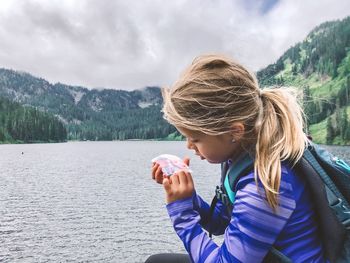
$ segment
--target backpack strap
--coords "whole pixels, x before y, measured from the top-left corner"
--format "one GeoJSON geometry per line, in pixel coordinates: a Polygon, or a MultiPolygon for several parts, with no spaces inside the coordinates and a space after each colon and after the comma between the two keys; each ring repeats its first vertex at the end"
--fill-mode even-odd
{"type": "Polygon", "coordinates": [[[245,154],[239,158],[235,163],[231,165],[227,172],[227,175],[224,182],[224,186],[230,200],[232,204],[233,203],[236,190],[236,186],[240,178],[241,178],[249,173],[254,167],[254,161],[250,156],[249,154],[245,154]]]}
{"type": "Polygon", "coordinates": [[[217,195],[215,195],[214,198],[213,198],[211,203],[208,217],[206,221],[209,225],[208,233],[210,238],[212,238],[212,234],[213,232],[211,220],[217,203],[218,201],[217,195]]]}
{"type": "Polygon", "coordinates": [[[264,259],[263,258],[263,263],[292,263],[291,259],[290,259],[281,252],[274,247],[271,247],[271,248],[268,252],[264,259]]]}
{"type": "MultiPolygon", "coordinates": [[[[230,213],[232,209],[232,205],[234,201],[235,197],[235,191],[236,193],[235,187],[238,181],[241,177],[245,175],[253,168],[254,162],[252,158],[247,154],[245,154],[239,158],[236,162],[229,167],[228,166],[227,162],[221,163],[221,186],[216,186],[215,195],[214,199],[212,201],[209,215],[212,216],[216,205],[219,199],[228,209],[228,213],[230,213]]],[[[211,238],[211,231],[209,231],[209,235],[211,238]]]]}
{"type": "Polygon", "coordinates": [[[208,228],[209,237],[212,238],[212,226],[211,221],[216,205],[219,200],[224,204],[228,211],[229,212],[232,208],[230,201],[227,195],[223,186],[226,176],[228,168],[228,166],[227,162],[223,162],[222,164],[221,162],[221,184],[220,186],[216,186],[214,198],[212,200],[209,211],[208,217],[203,223],[209,224],[208,228]]]}

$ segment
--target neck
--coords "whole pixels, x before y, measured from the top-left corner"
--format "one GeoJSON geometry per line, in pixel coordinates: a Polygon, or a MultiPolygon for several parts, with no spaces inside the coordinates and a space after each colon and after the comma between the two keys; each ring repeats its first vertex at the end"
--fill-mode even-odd
{"type": "Polygon", "coordinates": [[[241,145],[239,145],[233,154],[229,159],[232,163],[236,163],[236,161],[240,159],[240,158],[248,153],[246,150],[245,151],[241,145]]]}

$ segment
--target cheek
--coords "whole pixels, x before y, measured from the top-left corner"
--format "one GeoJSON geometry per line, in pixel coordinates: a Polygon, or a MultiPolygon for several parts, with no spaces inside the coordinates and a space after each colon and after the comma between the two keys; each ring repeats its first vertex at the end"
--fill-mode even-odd
{"type": "Polygon", "coordinates": [[[227,148],[227,146],[223,145],[214,145],[214,146],[208,149],[203,149],[202,155],[206,157],[207,161],[211,163],[220,163],[228,160],[231,156],[227,148]]]}
{"type": "Polygon", "coordinates": [[[206,158],[208,162],[213,163],[217,163],[219,158],[220,159],[221,159],[219,155],[218,157],[218,153],[217,149],[211,149],[213,148],[206,149],[208,148],[203,148],[198,150],[202,156],[206,158]]]}
{"type": "Polygon", "coordinates": [[[205,147],[201,147],[201,145],[197,145],[199,146],[196,146],[196,150],[200,153],[203,154],[207,154],[208,152],[208,151],[205,147]]]}

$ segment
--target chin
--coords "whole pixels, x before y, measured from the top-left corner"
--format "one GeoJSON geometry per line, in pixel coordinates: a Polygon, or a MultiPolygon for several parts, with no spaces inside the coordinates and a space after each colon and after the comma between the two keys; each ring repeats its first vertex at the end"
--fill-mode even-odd
{"type": "Polygon", "coordinates": [[[215,164],[221,163],[222,162],[211,160],[206,159],[208,163],[215,164]]]}
{"type": "Polygon", "coordinates": [[[226,159],[216,159],[216,160],[204,158],[208,161],[206,162],[208,162],[212,164],[220,164],[226,161],[226,159]]]}

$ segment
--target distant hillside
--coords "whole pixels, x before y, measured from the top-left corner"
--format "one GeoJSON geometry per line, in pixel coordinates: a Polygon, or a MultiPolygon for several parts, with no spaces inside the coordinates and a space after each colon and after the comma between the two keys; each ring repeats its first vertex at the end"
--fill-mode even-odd
{"type": "Polygon", "coordinates": [[[59,142],[66,141],[67,133],[64,124],[51,114],[45,113],[31,107],[24,107],[17,103],[9,101],[8,99],[0,98],[0,142],[11,143],[23,142],[27,143],[38,142],[59,142]]]}
{"type": "Polygon", "coordinates": [[[45,80],[28,74],[5,69],[0,69],[0,96],[21,104],[38,108],[42,111],[51,113],[58,117],[66,126],[68,131],[68,139],[79,140],[100,140],[165,138],[176,130],[166,123],[163,119],[160,111],[162,100],[159,87],[148,87],[141,90],[130,91],[105,89],[101,90],[91,90],[81,87],[76,87],[60,84],[51,84],[45,80]]]}
{"type": "Polygon", "coordinates": [[[337,144],[350,144],[350,132],[349,115],[347,110],[350,103],[350,16],[340,21],[326,22],[315,28],[307,37],[303,42],[297,44],[289,49],[278,59],[276,63],[270,65],[257,73],[260,85],[265,86],[281,85],[286,86],[295,86],[303,90],[304,107],[308,118],[309,129],[315,141],[320,143],[337,144]]]}

